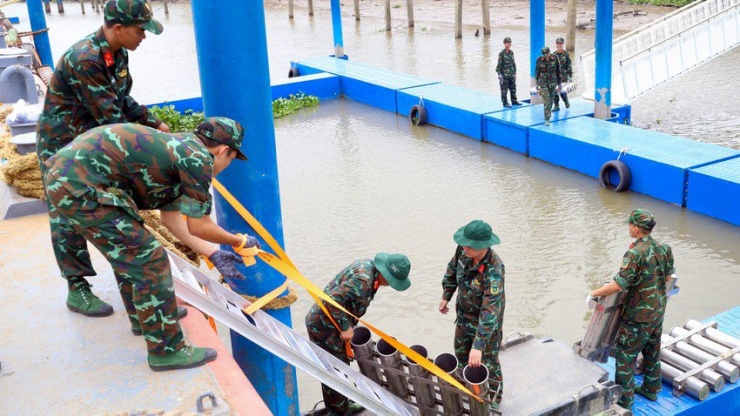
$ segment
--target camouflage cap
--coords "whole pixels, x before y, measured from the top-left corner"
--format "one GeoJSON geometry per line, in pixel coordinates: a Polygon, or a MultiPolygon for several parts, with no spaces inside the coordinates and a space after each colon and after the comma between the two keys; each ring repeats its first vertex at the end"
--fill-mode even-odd
{"type": "Polygon", "coordinates": [[[404,254],[398,254],[378,253],[375,257],[373,262],[376,268],[383,276],[390,286],[397,291],[403,291],[409,288],[411,283],[408,277],[409,276],[411,267],[409,259],[404,254]]]}
{"type": "Polygon", "coordinates": [[[633,224],[638,227],[651,231],[656,224],[654,217],[650,212],[644,209],[636,209],[631,212],[627,223],[633,224]]]}
{"type": "Polygon", "coordinates": [[[549,54],[551,52],[549,47],[545,46],[547,47],[543,47],[541,50],[542,55],[549,54]]]}
{"type": "Polygon", "coordinates": [[[474,220],[469,223],[458,230],[453,236],[454,241],[461,246],[465,246],[470,247],[476,250],[481,250],[500,243],[499,237],[494,234],[489,224],[481,220],[474,220]]]}
{"type": "Polygon", "coordinates": [[[560,37],[559,36],[556,40],[556,44],[559,43],[564,43],[564,38],[560,37]]]}
{"type": "Polygon", "coordinates": [[[512,41],[510,37],[505,37],[503,41],[503,43],[511,43],[512,41]]]}
{"type": "Polygon", "coordinates": [[[163,29],[162,24],[153,18],[153,14],[150,6],[147,0],[111,0],[106,3],[104,14],[105,22],[118,23],[125,26],[137,26],[149,31],[156,35],[162,33],[163,29]]]}
{"type": "Polygon", "coordinates": [[[231,119],[224,117],[209,117],[197,126],[194,132],[199,135],[219,143],[224,144],[237,151],[237,159],[244,160],[248,160],[246,156],[241,150],[242,142],[244,135],[244,129],[240,123],[231,119]]]}

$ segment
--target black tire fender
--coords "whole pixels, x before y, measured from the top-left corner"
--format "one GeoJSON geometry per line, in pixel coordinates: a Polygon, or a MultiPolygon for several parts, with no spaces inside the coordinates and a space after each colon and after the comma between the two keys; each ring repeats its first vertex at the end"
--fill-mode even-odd
{"type": "Polygon", "coordinates": [[[427,116],[426,111],[424,105],[418,104],[411,107],[409,114],[409,120],[415,125],[422,125],[426,124],[427,120],[427,116]]]}
{"type": "Polygon", "coordinates": [[[291,78],[300,76],[300,74],[298,68],[294,67],[291,67],[288,74],[288,78],[291,78]]]}
{"type": "Polygon", "coordinates": [[[607,161],[601,168],[599,175],[600,184],[605,188],[618,192],[622,192],[628,190],[631,182],[631,172],[624,162],[617,160],[607,161]],[[611,183],[610,176],[612,171],[616,171],[619,177],[619,181],[616,185],[611,183]]]}

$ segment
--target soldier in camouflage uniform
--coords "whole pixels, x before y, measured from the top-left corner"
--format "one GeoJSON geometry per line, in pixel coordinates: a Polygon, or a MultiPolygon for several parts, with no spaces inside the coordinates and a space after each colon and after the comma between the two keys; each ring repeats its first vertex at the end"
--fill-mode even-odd
{"type": "Polygon", "coordinates": [[[558,59],[551,55],[549,47],[544,47],[542,50],[542,56],[538,58],[536,62],[535,77],[537,84],[537,89],[541,94],[544,104],[544,117],[546,126],[550,124],[551,111],[554,97],[558,94],[560,87],[561,72],[558,59]]]}
{"type": "MultiPolygon", "coordinates": [[[[380,286],[389,286],[398,291],[405,291],[411,284],[409,277],[411,264],[404,254],[378,253],[374,259],[357,260],[337,274],[335,278],[324,288],[324,292],[348,311],[358,318],[363,316],[380,286]]],[[[331,313],[331,318],[324,313],[318,304],[314,303],[305,317],[305,322],[310,340],[337,358],[348,364],[349,360],[346,353],[347,343],[352,340],[357,320],[325,302],[326,309],[331,313]],[[336,327],[332,321],[336,322],[336,327]]],[[[351,406],[347,398],[329,387],[322,384],[322,392],[325,406],[330,415],[339,415],[344,416],[360,410],[360,406],[351,406]]]]}
{"type": "Polygon", "coordinates": [[[516,106],[522,105],[520,104],[517,98],[516,91],[516,65],[513,51],[511,49],[511,37],[506,37],[503,42],[505,47],[499,54],[496,69],[501,90],[501,97],[504,107],[509,108],[511,107],[508,102],[507,91],[510,91],[512,104],[516,106]]]}
{"type": "MultiPolygon", "coordinates": [[[[572,62],[568,52],[564,48],[564,40],[561,36],[556,39],[556,50],[554,54],[559,62],[561,76],[560,81],[561,85],[571,82],[572,78],[572,62]]],[[[570,107],[569,101],[567,93],[561,90],[560,95],[556,94],[554,97],[554,106],[553,111],[559,111],[559,96],[562,98],[566,108],[570,107]]]]}
{"type": "Polygon", "coordinates": [[[504,277],[505,273],[504,264],[491,246],[500,243],[500,239],[493,233],[490,225],[480,220],[474,220],[454,233],[454,240],[458,245],[454,255],[448,265],[442,281],[443,295],[439,307],[440,313],[447,314],[449,310],[448,304],[457,290],[456,309],[456,324],[454,348],[461,369],[469,364],[474,368],[482,364],[488,368],[490,385],[493,390],[500,388],[500,394],[497,399],[496,406],[500,403],[503,391],[503,379],[498,356],[502,338],[502,329],[505,305],[504,277]]]}
{"type": "MultiPolygon", "coordinates": [[[[111,0],[106,3],[104,25],[97,31],[78,42],[65,52],[57,64],[46,95],[43,111],[39,119],[37,135],[37,152],[43,179],[46,169],[44,162],[79,135],[97,126],[115,123],[135,122],[168,132],[170,127],[148,112],[147,108],[137,103],[130,95],[132,80],[128,66],[128,50],[135,50],[146,36],[145,30],[157,34],[162,33],[162,25],[152,18],[151,6],[144,0],[111,0]]],[[[90,285],[84,277],[97,275],[90,263],[86,240],[73,229],[51,220],[51,238],[56,259],[62,275],[67,280],[69,292],[67,303],[72,310],[94,317],[108,316],[113,313],[113,308],[96,297],[90,290],[90,285]]]]}
{"type": "MultiPolygon", "coordinates": [[[[133,328],[139,328],[147,344],[149,366],[156,371],[194,367],[216,358],[213,350],[186,346],[176,316],[176,307],[169,261],[162,246],[143,225],[138,209],[158,209],[171,216],[187,216],[186,227],[189,233],[212,243],[232,245],[237,254],[244,256],[244,248],[258,244],[254,237],[230,233],[215,224],[210,217],[212,198],[209,192],[212,178],[228,166],[234,158],[247,160],[240,149],[244,131],[240,124],[227,118],[215,117],[202,122],[193,133],[169,134],[138,124],[115,124],[98,127],[84,133],[45,162],[46,171],[45,188],[51,208],[49,214],[52,221],[65,225],[90,242],[104,255],[111,265],[133,328]]],[[[90,267],[89,258],[79,258],[83,253],[72,253],[70,261],[90,267]]]]}
{"type": "Polygon", "coordinates": [[[631,409],[634,401],[634,391],[654,401],[661,390],[660,343],[663,321],[667,300],[666,287],[675,272],[672,251],[668,245],[652,237],[651,232],[656,223],[652,214],[645,209],[635,209],[629,216],[629,232],[631,237],[636,239],[630,246],[623,258],[621,266],[613,281],[590,293],[590,297],[608,296],[621,290],[627,291],[621,315],[622,321],[618,330],[615,348],[616,371],[615,382],[623,388],[624,392],[618,404],[626,409],[631,409]],[[634,373],[637,356],[641,351],[643,355],[644,377],[642,386],[634,388],[634,373]]]}

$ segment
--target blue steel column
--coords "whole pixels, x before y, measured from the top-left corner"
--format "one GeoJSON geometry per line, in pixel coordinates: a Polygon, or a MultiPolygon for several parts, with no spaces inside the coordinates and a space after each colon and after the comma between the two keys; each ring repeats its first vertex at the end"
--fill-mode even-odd
{"type": "Polygon", "coordinates": [[[530,3],[530,87],[536,86],[535,72],[536,60],[541,54],[541,49],[546,45],[545,38],[545,0],[531,0],[530,3]]]}
{"type": "MultiPolygon", "coordinates": [[[[41,0],[27,0],[27,8],[32,31],[39,31],[47,28],[44,9],[41,0]]],[[[54,64],[49,40],[48,31],[45,31],[34,36],[34,40],[35,48],[43,65],[49,65],[53,70],[54,64]]]]}
{"type": "Polygon", "coordinates": [[[344,57],[343,40],[343,33],[342,29],[340,0],[331,0],[332,23],[333,31],[333,39],[334,43],[335,57],[340,58],[344,57]]]}
{"type": "MultiPolygon", "coordinates": [[[[250,161],[235,161],[217,178],[270,232],[282,246],[283,237],[269,71],[264,8],[263,1],[221,0],[191,0],[204,110],[208,116],[226,116],[242,122],[246,130],[244,150],[250,161]]],[[[276,356],[237,334],[231,333],[233,356],[274,415],[299,415],[296,375],[294,368],[276,356]]],[[[259,262],[254,266],[240,268],[246,277],[245,281],[230,282],[238,293],[260,296],[272,290],[286,279],[263,263],[259,262]]],[[[219,194],[216,195],[216,210],[220,225],[231,232],[255,233],[219,194]]],[[[268,310],[269,315],[292,327],[289,307],[276,310],[268,310]]]]}
{"type": "Polygon", "coordinates": [[[610,118],[611,114],[612,65],[613,19],[613,0],[596,0],[595,44],[595,55],[594,118],[605,119],[610,118]]]}

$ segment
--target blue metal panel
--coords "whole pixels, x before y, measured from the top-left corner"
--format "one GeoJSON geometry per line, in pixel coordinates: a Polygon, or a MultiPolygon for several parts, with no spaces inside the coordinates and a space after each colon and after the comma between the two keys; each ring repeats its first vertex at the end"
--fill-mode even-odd
{"type": "Polygon", "coordinates": [[[537,126],[530,128],[529,143],[530,156],[598,178],[601,166],[608,161],[616,159],[623,148],[627,152],[620,158],[631,169],[632,181],[631,189],[683,207],[685,203],[686,177],[689,168],[734,157],[740,154],[740,151],[609,122],[588,117],[581,117],[553,123],[549,127],[537,126]]]}
{"type": "Polygon", "coordinates": [[[341,91],[340,78],[336,75],[325,73],[316,74],[296,77],[274,82],[271,87],[272,91],[272,99],[274,100],[281,97],[286,98],[292,94],[302,93],[315,96],[322,100],[341,97],[341,91]]]}
{"type": "Polygon", "coordinates": [[[541,49],[548,44],[545,39],[546,25],[546,17],[545,0],[531,0],[530,5],[530,87],[534,86],[536,82],[535,76],[536,70],[536,61],[541,55],[541,49]]]}
{"type": "Polygon", "coordinates": [[[419,103],[421,98],[427,113],[427,123],[444,128],[478,140],[483,140],[483,114],[507,110],[503,106],[499,97],[494,95],[446,84],[439,83],[417,87],[398,90],[398,113],[408,116],[411,107],[419,103]]]}
{"type": "Polygon", "coordinates": [[[15,25],[20,23],[20,21],[19,17],[9,17],[8,19],[11,23],[15,25]]]}
{"type": "Polygon", "coordinates": [[[687,209],[727,221],[740,227],[740,157],[733,159],[689,170],[688,178],[687,209]]]}
{"type": "Polygon", "coordinates": [[[605,111],[609,110],[611,106],[612,70],[613,6],[613,0],[597,0],[595,34],[595,49],[596,53],[595,60],[595,80],[594,91],[595,95],[594,99],[599,103],[606,106],[605,111]]]}
{"type": "MultiPolygon", "coordinates": [[[[528,155],[529,151],[529,127],[544,124],[544,105],[531,106],[515,107],[508,111],[495,112],[484,116],[484,135],[483,140],[528,155]]],[[[562,106],[560,111],[552,113],[551,121],[557,121],[577,117],[593,115],[593,102],[581,99],[570,99],[571,108],[566,109],[562,106]]]]}
{"type": "Polygon", "coordinates": [[[331,73],[340,76],[343,95],[356,101],[396,113],[396,90],[436,83],[436,81],[429,80],[398,72],[378,68],[350,61],[329,57],[314,57],[299,62],[296,66],[301,74],[311,74],[321,71],[331,73]]]}

